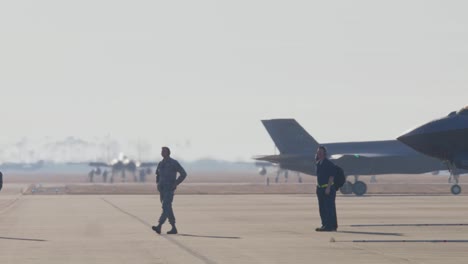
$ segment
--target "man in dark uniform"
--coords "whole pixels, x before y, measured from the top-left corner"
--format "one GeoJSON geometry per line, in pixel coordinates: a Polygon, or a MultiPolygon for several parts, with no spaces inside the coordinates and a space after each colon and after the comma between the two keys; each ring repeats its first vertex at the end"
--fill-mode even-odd
{"type": "Polygon", "coordinates": [[[103,175],[103,182],[106,183],[107,182],[108,172],[107,170],[104,170],[103,175]]]}
{"type": "Polygon", "coordinates": [[[3,175],[1,171],[0,172],[0,191],[2,189],[3,185],[3,175]]]}
{"type": "Polygon", "coordinates": [[[88,175],[89,177],[89,182],[93,183],[92,182],[94,181],[94,177],[95,171],[94,169],[90,171],[88,175]]]}
{"type": "Polygon", "coordinates": [[[336,190],[333,184],[334,176],[336,172],[335,165],[331,161],[327,159],[327,149],[323,146],[321,146],[317,149],[316,158],[317,189],[316,192],[317,196],[319,205],[319,210],[322,224],[323,225],[315,230],[319,232],[322,231],[336,231],[338,227],[337,222],[335,201],[336,195],[336,190]]]}
{"type": "Polygon", "coordinates": [[[171,230],[166,233],[169,234],[177,234],[177,229],[175,225],[175,218],[174,213],[172,208],[172,204],[175,191],[178,185],[186,178],[187,174],[179,162],[175,160],[170,157],[170,149],[167,147],[163,147],[161,153],[163,160],[159,162],[156,170],[156,179],[157,187],[160,193],[160,198],[162,205],[162,213],[159,219],[159,224],[156,226],[152,226],[152,229],[161,235],[161,228],[167,219],[172,226],[171,230]],[[179,177],[177,177],[177,173],[179,173],[179,177]]]}

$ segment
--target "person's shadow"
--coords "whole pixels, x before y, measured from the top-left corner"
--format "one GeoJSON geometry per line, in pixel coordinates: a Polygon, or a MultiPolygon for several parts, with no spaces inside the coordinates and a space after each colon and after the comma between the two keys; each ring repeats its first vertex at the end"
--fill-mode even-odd
{"type": "Polygon", "coordinates": [[[335,232],[340,233],[357,234],[369,235],[373,235],[388,236],[402,236],[404,235],[400,233],[396,233],[378,232],[374,232],[356,231],[352,231],[340,230],[335,232]]]}
{"type": "Polygon", "coordinates": [[[203,235],[187,234],[179,234],[179,236],[193,237],[200,238],[205,238],[222,239],[241,239],[241,237],[222,236],[213,236],[203,235]]]}
{"type": "Polygon", "coordinates": [[[7,240],[15,240],[24,241],[41,242],[46,242],[47,240],[40,239],[36,239],[22,238],[6,237],[0,237],[0,239],[7,240]]]}

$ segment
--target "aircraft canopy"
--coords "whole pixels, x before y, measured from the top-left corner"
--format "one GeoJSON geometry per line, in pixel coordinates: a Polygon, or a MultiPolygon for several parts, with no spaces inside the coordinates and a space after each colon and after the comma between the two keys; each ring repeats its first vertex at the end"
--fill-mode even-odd
{"type": "Polygon", "coordinates": [[[465,107],[458,111],[457,114],[462,115],[468,115],[468,106],[466,107],[465,107]]]}

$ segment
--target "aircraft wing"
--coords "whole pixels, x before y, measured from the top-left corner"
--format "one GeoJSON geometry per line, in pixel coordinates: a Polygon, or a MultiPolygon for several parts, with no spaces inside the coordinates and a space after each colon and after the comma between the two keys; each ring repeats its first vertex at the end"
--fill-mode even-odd
{"type": "Polygon", "coordinates": [[[275,166],[275,164],[267,161],[257,161],[256,163],[255,161],[255,166],[260,167],[270,167],[275,166]]]}
{"type": "Polygon", "coordinates": [[[331,159],[336,160],[343,158],[380,158],[385,157],[402,156],[391,153],[342,153],[340,154],[334,154],[330,156],[331,159]]]}
{"type": "Polygon", "coordinates": [[[256,156],[252,158],[256,160],[271,162],[272,163],[279,163],[283,162],[294,161],[304,159],[304,155],[285,154],[282,154],[278,155],[272,155],[256,156]]]}
{"type": "MultiPolygon", "coordinates": [[[[281,154],[279,155],[272,155],[256,156],[252,158],[256,160],[263,161],[273,163],[289,162],[288,161],[294,162],[300,160],[314,160],[314,155],[290,154],[281,154]]],[[[331,155],[330,159],[335,160],[339,160],[343,159],[347,160],[352,159],[379,158],[386,157],[390,157],[397,156],[394,154],[372,153],[345,153],[343,154],[337,154],[331,155]]]]}
{"type": "Polygon", "coordinates": [[[141,162],[139,165],[139,167],[155,167],[159,164],[156,162],[141,162]]]}
{"type": "Polygon", "coordinates": [[[88,165],[94,167],[110,167],[110,165],[106,163],[102,162],[89,162],[88,165]]]}

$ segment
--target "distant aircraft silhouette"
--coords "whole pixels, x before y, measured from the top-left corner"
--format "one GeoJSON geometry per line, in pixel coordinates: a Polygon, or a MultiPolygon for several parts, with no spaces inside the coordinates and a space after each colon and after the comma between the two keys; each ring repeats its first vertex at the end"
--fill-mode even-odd
{"type": "Polygon", "coordinates": [[[156,167],[158,163],[156,162],[141,162],[130,159],[122,153],[121,153],[118,158],[111,161],[107,163],[103,162],[89,162],[88,166],[94,167],[94,169],[89,172],[89,179],[92,183],[94,180],[94,176],[102,174],[103,178],[103,182],[107,182],[107,178],[108,172],[107,170],[102,171],[101,168],[110,168],[111,172],[109,182],[113,183],[115,180],[114,178],[115,174],[120,173],[121,175],[122,181],[126,182],[126,172],[132,173],[135,182],[144,182],[146,179],[146,175],[152,174],[152,167],[156,167]],[[137,178],[137,172],[139,169],[139,178],[137,178]]]}

